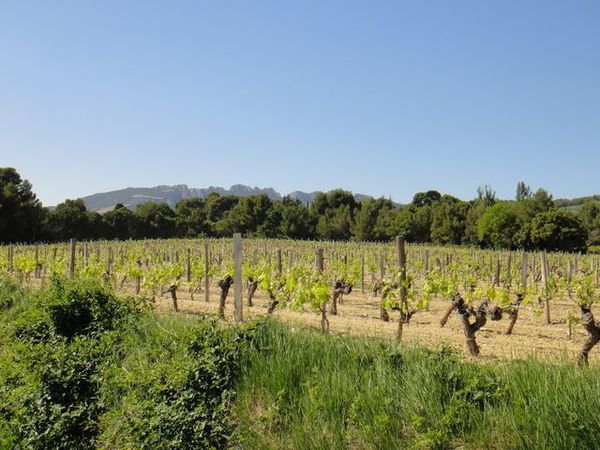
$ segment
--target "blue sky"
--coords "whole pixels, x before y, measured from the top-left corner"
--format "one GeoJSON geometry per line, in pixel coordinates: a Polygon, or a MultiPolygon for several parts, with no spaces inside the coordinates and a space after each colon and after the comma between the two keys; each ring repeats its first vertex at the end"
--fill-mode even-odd
{"type": "Polygon", "coordinates": [[[600,194],[600,1],[284,1],[3,1],[0,14],[0,166],[14,166],[31,182],[44,204],[124,187],[184,183],[194,187],[240,183],[275,188],[281,192],[323,190],[338,187],[408,203],[416,191],[435,189],[467,199],[474,198],[477,186],[488,182],[500,197],[513,198],[517,181],[548,189],[556,198],[600,194]]]}

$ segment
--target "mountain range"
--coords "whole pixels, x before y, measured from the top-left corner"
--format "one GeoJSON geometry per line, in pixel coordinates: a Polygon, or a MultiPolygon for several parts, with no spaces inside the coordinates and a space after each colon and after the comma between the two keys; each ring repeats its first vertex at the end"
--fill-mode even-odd
{"type": "MultiPolygon", "coordinates": [[[[272,188],[261,188],[238,184],[233,185],[228,189],[216,186],[211,186],[207,188],[190,188],[186,184],[170,186],[164,185],[152,187],[131,187],[87,196],[82,198],[88,210],[102,212],[112,209],[116,204],[120,203],[131,209],[142,203],[149,202],[164,202],[173,208],[179,200],[187,198],[205,198],[212,193],[217,193],[222,196],[227,195],[232,195],[240,197],[265,194],[272,200],[281,200],[283,196],[272,188]]],[[[311,203],[319,191],[309,192],[295,191],[285,196],[297,199],[305,203],[311,203]]],[[[372,197],[364,194],[354,194],[357,201],[372,197]]]]}

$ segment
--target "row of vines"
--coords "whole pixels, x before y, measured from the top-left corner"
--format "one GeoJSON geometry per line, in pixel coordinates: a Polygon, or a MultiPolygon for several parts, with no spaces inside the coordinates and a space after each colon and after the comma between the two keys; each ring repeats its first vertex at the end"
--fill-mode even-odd
{"type": "MultiPolygon", "coordinates": [[[[589,352],[600,339],[600,324],[595,322],[592,309],[600,299],[600,257],[596,255],[549,253],[502,252],[454,247],[436,247],[407,244],[399,236],[394,243],[321,242],[253,239],[243,241],[243,255],[239,263],[243,277],[245,305],[252,308],[254,294],[260,289],[269,299],[268,314],[278,309],[310,310],[320,315],[323,330],[328,331],[328,315],[337,315],[342,298],[354,292],[369,293],[379,298],[379,318],[385,321],[398,320],[398,339],[402,336],[403,325],[410,322],[411,317],[428,308],[433,298],[447,299],[448,306],[438,325],[443,327],[453,311],[460,317],[470,355],[479,355],[476,333],[490,320],[507,319],[506,334],[511,334],[517,322],[520,310],[527,309],[539,315],[547,325],[552,322],[552,305],[571,304],[580,310],[567,318],[569,329],[577,324],[586,330],[588,337],[579,355],[580,362],[587,363],[589,352]]],[[[209,301],[218,295],[219,313],[223,317],[227,298],[236,276],[231,238],[201,240],[170,240],[73,242],[61,244],[15,245],[0,247],[0,271],[9,273],[24,283],[44,285],[51,276],[101,278],[115,287],[143,296],[151,303],[160,295],[170,295],[174,309],[178,310],[178,293],[186,292],[192,300],[209,301]]]]}

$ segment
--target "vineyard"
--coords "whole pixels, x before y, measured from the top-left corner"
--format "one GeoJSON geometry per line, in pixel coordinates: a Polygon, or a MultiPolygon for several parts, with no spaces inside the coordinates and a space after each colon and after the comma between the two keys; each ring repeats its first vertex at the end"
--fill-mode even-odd
{"type": "Polygon", "coordinates": [[[47,285],[52,277],[101,280],[121,292],[133,295],[163,311],[173,310],[189,313],[212,313],[241,322],[246,317],[271,314],[293,324],[305,324],[336,333],[388,337],[434,347],[446,343],[476,357],[511,359],[533,355],[545,358],[569,358],[584,363],[595,358],[592,348],[600,338],[600,330],[594,321],[593,306],[600,298],[600,256],[559,253],[530,253],[405,244],[401,236],[393,243],[356,243],[246,239],[233,239],[72,242],[64,244],[2,246],[1,250],[0,271],[8,272],[22,284],[38,288],[47,285]]]}

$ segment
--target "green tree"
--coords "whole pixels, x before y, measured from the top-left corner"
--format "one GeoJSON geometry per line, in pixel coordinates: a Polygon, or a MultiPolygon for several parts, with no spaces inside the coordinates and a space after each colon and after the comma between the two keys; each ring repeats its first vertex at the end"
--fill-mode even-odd
{"type": "Polygon", "coordinates": [[[468,203],[469,205],[465,220],[465,235],[463,241],[463,243],[471,245],[481,245],[478,232],[478,223],[480,219],[489,207],[485,203],[484,201],[475,200],[468,203]]]}
{"type": "Polygon", "coordinates": [[[229,236],[236,232],[248,235],[256,234],[259,227],[265,220],[269,211],[273,206],[272,202],[266,195],[262,194],[257,196],[249,196],[241,198],[237,204],[233,208],[226,212],[223,219],[217,223],[215,228],[218,234],[222,236],[229,236]]]}
{"type": "Polygon", "coordinates": [[[383,198],[378,199],[370,199],[359,202],[358,207],[355,212],[352,230],[353,238],[358,241],[375,241],[382,240],[382,235],[376,228],[378,217],[386,211],[393,209],[393,205],[391,201],[383,198]]]}
{"type": "Polygon", "coordinates": [[[488,206],[492,206],[496,201],[496,193],[490,185],[487,184],[477,187],[478,200],[482,201],[488,206]]]}
{"type": "Polygon", "coordinates": [[[47,219],[48,229],[53,240],[65,241],[71,238],[82,239],[87,239],[89,235],[89,218],[86,207],[82,199],[72,200],[68,199],[58,205],[55,209],[49,212],[47,219]]]}
{"type": "Polygon", "coordinates": [[[114,209],[103,214],[102,217],[106,230],[106,238],[124,240],[136,237],[135,233],[137,229],[136,218],[135,214],[129,209],[122,204],[117,204],[114,209]]]}
{"type": "Polygon", "coordinates": [[[540,187],[526,202],[526,204],[529,215],[533,218],[537,214],[549,211],[554,208],[554,203],[552,195],[547,191],[541,188],[540,187]]]}
{"type": "Polygon", "coordinates": [[[226,212],[230,210],[239,202],[240,198],[231,195],[221,196],[217,193],[210,193],[206,199],[206,205],[207,219],[209,223],[214,224],[223,219],[226,212]]]}
{"type": "Polygon", "coordinates": [[[524,226],[519,234],[518,238],[522,246],[532,250],[562,251],[569,252],[585,252],[587,248],[588,231],[580,220],[574,215],[570,213],[557,210],[552,210],[540,213],[535,216],[532,221],[524,226]]]}
{"type": "Polygon", "coordinates": [[[467,212],[469,207],[468,203],[449,195],[444,195],[440,200],[432,205],[431,242],[438,244],[452,244],[456,245],[461,244],[465,236],[466,218],[467,212]]]}
{"type": "Polygon", "coordinates": [[[27,242],[35,240],[39,238],[41,234],[44,217],[44,211],[40,202],[32,190],[32,185],[26,180],[22,179],[14,168],[0,168],[0,242],[27,242]]]}
{"type": "Polygon", "coordinates": [[[329,240],[349,240],[352,236],[351,232],[352,228],[352,211],[349,205],[344,205],[334,209],[328,209],[324,214],[319,216],[316,228],[317,236],[322,239],[329,240]]]}
{"type": "Polygon", "coordinates": [[[416,193],[413,197],[412,204],[417,207],[421,207],[423,206],[430,205],[435,202],[439,201],[441,199],[441,195],[438,191],[432,190],[428,190],[430,191],[416,193]]]}
{"type": "Polygon", "coordinates": [[[517,184],[516,193],[516,197],[515,197],[517,201],[522,201],[530,199],[532,195],[530,186],[526,184],[522,181],[521,181],[517,184]]]}
{"type": "Polygon", "coordinates": [[[498,202],[485,211],[477,223],[478,235],[478,239],[481,245],[485,247],[491,247],[495,249],[514,249],[519,245],[515,238],[521,227],[520,222],[520,217],[517,204],[508,202],[498,202]]]}
{"type": "Polygon", "coordinates": [[[593,245],[597,246],[600,245],[600,202],[588,201],[582,207],[579,214],[580,219],[589,231],[589,245],[593,245]]]}
{"type": "Polygon", "coordinates": [[[210,231],[210,227],[208,223],[208,214],[205,200],[200,198],[187,198],[179,201],[176,205],[176,219],[177,227],[182,236],[187,237],[197,237],[201,235],[206,235],[210,231]]]}
{"type": "Polygon", "coordinates": [[[258,235],[263,237],[278,238],[305,239],[311,239],[315,237],[315,222],[307,207],[299,200],[286,197],[281,201],[276,202],[268,213],[265,219],[258,229],[258,235]]]}
{"type": "Polygon", "coordinates": [[[175,212],[171,209],[167,203],[159,203],[148,202],[138,205],[135,214],[137,221],[138,229],[136,234],[140,238],[168,238],[176,235],[176,221],[175,212]]]}

